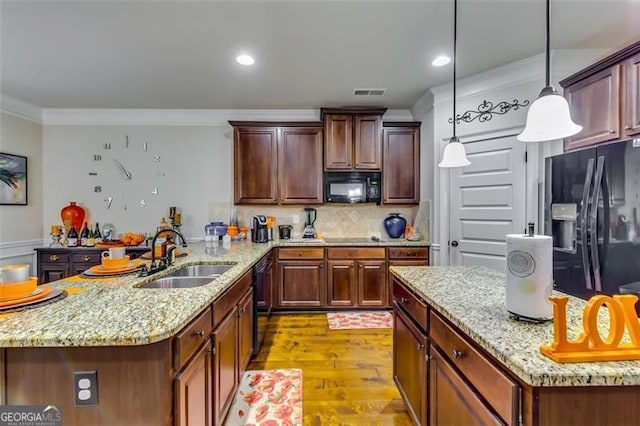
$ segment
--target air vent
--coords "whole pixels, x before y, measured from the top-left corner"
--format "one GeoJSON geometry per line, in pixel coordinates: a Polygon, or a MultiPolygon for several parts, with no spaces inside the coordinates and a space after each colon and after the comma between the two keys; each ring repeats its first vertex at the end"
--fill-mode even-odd
{"type": "Polygon", "coordinates": [[[357,96],[381,96],[385,94],[386,93],[386,89],[354,89],[354,95],[357,96]]]}

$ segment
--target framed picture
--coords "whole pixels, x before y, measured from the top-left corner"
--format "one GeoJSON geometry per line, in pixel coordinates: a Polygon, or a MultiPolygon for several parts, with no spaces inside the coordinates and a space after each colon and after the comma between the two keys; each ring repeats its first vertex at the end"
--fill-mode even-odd
{"type": "Polygon", "coordinates": [[[0,153],[0,205],[27,205],[27,157],[4,153],[0,153]]]}

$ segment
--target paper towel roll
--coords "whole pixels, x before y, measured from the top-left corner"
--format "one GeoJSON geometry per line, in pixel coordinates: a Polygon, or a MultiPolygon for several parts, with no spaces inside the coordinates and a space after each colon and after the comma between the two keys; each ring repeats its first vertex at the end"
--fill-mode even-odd
{"type": "Polygon", "coordinates": [[[506,238],[507,257],[506,262],[506,306],[508,311],[517,316],[537,320],[544,320],[551,319],[553,312],[552,305],[548,300],[552,287],[553,262],[552,257],[552,237],[541,235],[528,236],[520,234],[508,234],[506,238]]]}

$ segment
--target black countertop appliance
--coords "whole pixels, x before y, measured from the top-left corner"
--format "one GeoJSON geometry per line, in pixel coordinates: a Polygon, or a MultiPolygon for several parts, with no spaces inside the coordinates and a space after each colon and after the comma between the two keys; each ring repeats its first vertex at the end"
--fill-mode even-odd
{"type": "Polygon", "coordinates": [[[266,216],[262,215],[257,215],[253,217],[252,221],[251,238],[252,242],[263,243],[267,243],[269,240],[267,222],[266,216]]]}

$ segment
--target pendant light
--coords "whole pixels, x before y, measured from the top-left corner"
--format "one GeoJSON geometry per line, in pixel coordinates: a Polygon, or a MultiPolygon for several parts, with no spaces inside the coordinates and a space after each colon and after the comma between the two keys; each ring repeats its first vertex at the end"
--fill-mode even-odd
{"type": "Polygon", "coordinates": [[[464,167],[471,164],[467,158],[464,146],[456,135],[456,68],[457,60],[456,55],[457,33],[457,0],[454,0],[454,27],[453,60],[453,134],[444,150],[442,159],[438,166],[444,168],[464,167]]]}
{"type": "Polygon", "coordinates": [[[581,126],[574,123],[571,118],[568,103],[565,98],[557,94],[556,90],[550,83],[550,0],[546,0],[546,55],[545,59],[546,71],[546,76],[545,86],[540,93],[538,98],[531,105],[528,111],[525,129],[517,137],[518,140],[524,142],[540,142],[560,139],[574,135],[578,133],[582,130],[581,126]]]}

